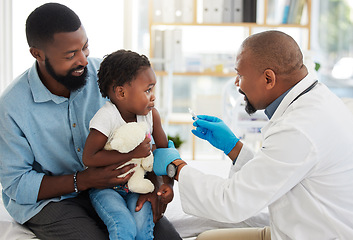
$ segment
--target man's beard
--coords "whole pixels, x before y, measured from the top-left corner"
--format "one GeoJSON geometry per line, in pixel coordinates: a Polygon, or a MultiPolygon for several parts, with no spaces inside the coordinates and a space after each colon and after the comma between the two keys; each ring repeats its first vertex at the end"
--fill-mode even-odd
{"type": "Polygon", "coordinates": [[[45,59],[45,63],[46,69],[51,76],[57,81],[66,87],[68,90],[73,91],[77,90],[84,86],[86,84],[87,68],[88,67],[84,67],[84,71],[82,75],[78,76],[73,76],[72,73],[77,70],[82,68],[84,66],[79,66],[75,69],[71,69],[65,76],[57,75],[54,70],[47,57],[45,59]]]}
{"type": "Polygon", "coordinates": [[[249,101],[245,93],[240,89],[239,88],[239,92],[245,96],[245,104],[246,102],[245,110],[249,115],[254,114],[257,110],[249,101]]]}

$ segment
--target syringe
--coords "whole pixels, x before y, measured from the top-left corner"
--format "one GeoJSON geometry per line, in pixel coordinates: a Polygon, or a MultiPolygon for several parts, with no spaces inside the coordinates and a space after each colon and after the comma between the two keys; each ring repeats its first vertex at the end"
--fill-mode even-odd
{"type": "Polygon", "coordinates": [[[195,121],[198,119],[197,116],[194,111],[190,108],[188,108],[189,112],[192,116],[192,119],[195,121]]]}

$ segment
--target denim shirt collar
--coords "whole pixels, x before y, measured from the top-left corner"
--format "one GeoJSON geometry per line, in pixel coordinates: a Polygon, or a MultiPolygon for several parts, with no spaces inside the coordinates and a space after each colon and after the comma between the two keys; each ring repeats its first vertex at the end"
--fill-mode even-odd
{"type": "Polygon", "coordinates": [[[275,100],[265,109],[265,114],[267,115],[268,119],[271,119],[276,110],[282,101],[283,99],[288,93],[292,88],[289,89],[275,100]]]}
{"type": "MultiPolygon", "coordinates": [[[[39,103],[43,102],[52,101],[56,103],[57,105],[69,100],[67,98],[53,94],[48,90],[42,82],[39,77],[37,66],[37,62],[35,62],[29,71],[29,83],[33,97],[34,101],[39,103]]],[[[70,97],[69,99],[73,99],[77,94],[79,92],[83,89],[81,88],[80,90],[74,91],[70,93],[70,97]]]]}

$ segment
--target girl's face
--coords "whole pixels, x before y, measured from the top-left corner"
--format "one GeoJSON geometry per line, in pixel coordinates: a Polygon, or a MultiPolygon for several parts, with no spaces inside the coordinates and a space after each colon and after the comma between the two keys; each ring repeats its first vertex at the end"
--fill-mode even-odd
{"type": "Polygon", "coordinates": [[[155,74],[152,69],[153,68],[148,67],[140,71],[136,77],[131,83],[124,86],[126,97],[127,110],[131,113],[138,115],[147,115],[151,111],[154,106],[155,95],[154,95],[153,91],[156,83],[156,79],[155,74]]]}

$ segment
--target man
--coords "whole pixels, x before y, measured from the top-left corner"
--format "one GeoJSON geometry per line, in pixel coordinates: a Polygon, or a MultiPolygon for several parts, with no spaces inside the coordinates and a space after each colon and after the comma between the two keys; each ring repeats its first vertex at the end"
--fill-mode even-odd
{"type": "MultiPolygon", "coordinates": [[[[97,83],[97,71],[101,60],[88,58],[88,39],[79,18],[72,10],[61,4],[49,3],[41,6],[33,11],[29,16],[26,23],[26,34],[31,54],[36,60],[35,64],[15,80],[0,98],[0,178],[3,189],[2,197],[7,210],[16,221],[27,226],[41,239],[109,239],[106,228],[92,207],[86,190],[93,188],[105,188],[123,184],[131,177],[132,173],[123,178],[118,176],[128,171],[133,165],[117,170],[118,164],[102,168],[86,168],[82,162],[82,152],[88,132],[89,121],[106,100],[101,97],[97,83]]],[[[156,239],[181,239],[167,219],[163,218],[156,225],[154,234],[156,239]]],[[[140,209],[145,201],[151,201],[153,207],[155,220],[162,216],[158,209],[166,207],[159,205],[156,193],[140,197],[136,210],[140,209]]]]}
{"type": "Polygon", "coordinates": [[[223,230],[211,230],[200,235],[198,239],[237,239],[350,239],[353,235],[353,117],[342,101],[309,74],[303,62],[303,56],[297,43],[287,34],[277,31],[267,31],[249,36],[242,44],[236,58],[235,67],[238,75],[235,82],[246,101],[246,111],[251,113],[264,108],[270,122],[262,129],[263,140],[261,149],[254,156],[219,118],[200,115],[194,123],[196,129],[191,131],[197,136],[208,141],[215,147],[224,151],[234,163],[229,180],[204,174],[192,168],[182,161],[177,151],[171,146],[167,149],[159,149],[154,152],[155,158],[154,170],[159,175],[166,174],[166,170],[178,180],[182,205],[185,212],[214,220],[228,222],[240,222],[256,214],[267,206],[270,214],[270,228],[259,229],[223,230]]]}

